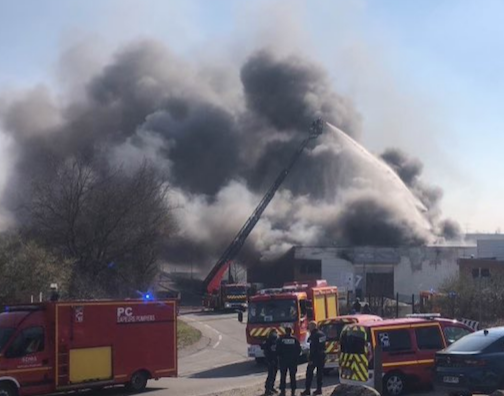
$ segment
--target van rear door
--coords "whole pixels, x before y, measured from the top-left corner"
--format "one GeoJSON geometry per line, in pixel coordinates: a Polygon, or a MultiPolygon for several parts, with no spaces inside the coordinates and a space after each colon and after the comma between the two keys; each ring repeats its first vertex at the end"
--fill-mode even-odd
{"type": "Polygon", "coordinates": [[[340,378],[343,380],[355,381],[365,383],[369,380],[368,346],[368,337],[366,327],[355,325],[349,325],[343,329],[340,339],[340,352],[339,356],[340,378]]]}

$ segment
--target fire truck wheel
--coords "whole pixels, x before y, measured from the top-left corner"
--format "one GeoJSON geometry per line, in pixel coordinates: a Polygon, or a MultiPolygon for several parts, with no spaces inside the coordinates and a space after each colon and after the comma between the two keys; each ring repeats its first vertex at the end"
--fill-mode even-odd
{"type": "Polygon", "coordinates": [[[18,394],[16,387],[8,383],[0,383],[0,396],[17,396],[18,394]]]}
{"type": "Polygon", "coordinates": [[[138,371],[133,374],[130,381],[127,385],[127,387],[131,392],[138,393],[144,391],[147,385],[147,382],[149,378],[149,374],[145,371],[141,370],[143,371],[138,371]]]}
{"type": "Polygon", "coordinates": [[[383,384],[383,389],[386,394],[390,396],[398,396],[404,393],[406,385],[405,380],[402,374],[398,372],[393,372],[388,374],[384,377],[383,384]]]}

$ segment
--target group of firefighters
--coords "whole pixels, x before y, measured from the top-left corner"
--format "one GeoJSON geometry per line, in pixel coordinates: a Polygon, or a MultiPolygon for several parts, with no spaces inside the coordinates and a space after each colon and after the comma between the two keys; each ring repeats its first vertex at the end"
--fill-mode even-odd
{"type": "MultiPolygon", "coordinates": [[[[299,357],[301,353],[301,346],[298,340],[292,336],[292,329],[289,327],[285,327],[285,334],[279,337],[277,331],[274,329],[270,332],[262,347],[264,351],[265,357],[268,367],[268,374],[265,385],[265,395],[269,396],[277,392],[274,386],[278,370],[280,368],[280,396],[285,395],[287,373],[289,371],[291,392],[294,396],[296,391],[296,376],[299,357]]],[[[311,395],[311,387],[313,378],[314,370],[317,369],[317,388],[314,395],[322,395],[322,390],[323,374],[325,362],[325,349],[326,337],[323,332],[318,329],[316,321],[309,322],[310,335],[308,341],[310,348],[308,364],[306,374],[305,390],[300,395],[307,396],[311,395]]]]}

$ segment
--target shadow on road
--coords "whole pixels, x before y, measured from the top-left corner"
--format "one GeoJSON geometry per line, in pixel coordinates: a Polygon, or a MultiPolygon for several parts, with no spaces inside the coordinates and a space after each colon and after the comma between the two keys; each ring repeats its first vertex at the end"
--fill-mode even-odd
{"type": "MultiPolygon", "coordinates": [[[[223,316],[236,317],[236,321],[238,317],[238,312],[232,310],[226,311],[199,310],[201,311],[191,313],[195,316],[223,316]]],[[[246,315],[247,314],[243,315],[246,316],[246,315]]]]}
{"type": "Polygon", "coordinates": [[[228,378],[244,376],[254,374],[261,374],[266,372],[265,366],[261,366],[257,365],[254,361],[245,361],[236,363],[222,366],[196,373],[191,375],[191,378],[228,378]]]}
{"type": "MultiPolygon", "coordinates": [[[[130,394],[125,387],[121,386],[112,387],[99,389],[83,390],[78,392],[79,395],[92,396],[119,396],[130,394]]],[[[148,387],[142,394],[148,395],[149,393],[159,391],[165,389],[161,387],[148,387]]]]}
{"type": "MultiPolygon", "coordinates": [[[[339,380],[337,376],[335,375],[331,375],[329,376],[324,376],[323,383],[323,387],[330,386],[334,386],[338,384],[339,384],[339,380]]],[[[305,380],[304,378],[302,379],[298,379],[296,382],[296,389],[299,390],[304,390],[305,388],[305,380]]],[[[278,374],[275,383],[275,387],[279,389],[280,378],[280,374],[278,374]]],[[[289,379],[287,379],[287,383],[286,388],[287,392],[289,392],[291,388],[289,379]]],[[[312,392],[316,386],[316,379],[315,377],[312,383],[312,392]]],[[[299,375],[299,370],[298,373],[299,375]]]]}

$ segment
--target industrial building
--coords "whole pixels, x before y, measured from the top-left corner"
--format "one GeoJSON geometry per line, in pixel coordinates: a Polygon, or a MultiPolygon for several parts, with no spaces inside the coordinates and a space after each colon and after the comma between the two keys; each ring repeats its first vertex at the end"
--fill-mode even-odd
{"type": "Polygon", "coordinates": [[[459,259],[477,257],[477,246],[444,246],[398,247],[391,248],[383,247],[309,247],[297,246],[291,248],[287,253],[277,260],[252,266],[248,271],[248,282],[261,283],[269,287],[276,287],[288,281],[315,279],[326,279],[330,284],[338,286],[342,290],[346,290],[357,296],[378,296],[391,297],[398,293],[405,296],[416,294],[423,290],[437,289],[446,279],[459,275],[459,259]]]}
{"type": "Polygon", "coordinates": [[[501,238],[495,237],[482,239],[477,241],[477,252],[476,256],[468,258],[460,258],[458,261],[461,275],[467,278],[479,279],[480,278],[493,278],[491,277],[502,279],[504,278],[504,241],[501,234],[496,234],[497,236],[501,236],[501,238]]]}

